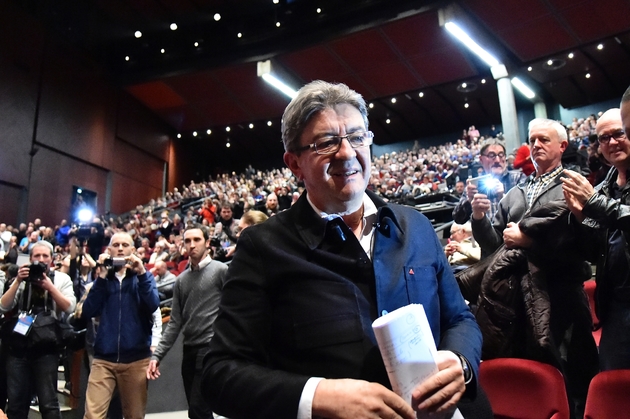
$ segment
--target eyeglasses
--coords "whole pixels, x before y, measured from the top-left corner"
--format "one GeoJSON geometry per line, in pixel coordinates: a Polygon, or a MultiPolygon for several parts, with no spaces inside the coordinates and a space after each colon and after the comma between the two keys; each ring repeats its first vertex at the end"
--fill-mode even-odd
{"type": "Polygon", "coordinates": [[[627,139],[627,136],[624,130],[619,130],[614,132],[610,134],[605,134],[597,137],[599,143],[604,144],[608,144],[610,140],[614,138],[614,139],[618,141],[625,140],[627,139]]]}
{"type": "Polygon", "coordinates": [[[490,152],[486,154],[482,154],[482,156],[486,157],[492,160],[493,160],[498,156],[500,159],[504,159],[505,157],[505,153],[501,152],[498,153],[490,152]]]}
{"type": "Polygon", "coordinates": [[[337,153],[341,146],[343,139],[347,139],[352,148],[359,148],[368,146],[372,144],[374,135],[371,131],[361,131],[342,136],[326,136],[318,138],[314,143],[303,147],[296,148],[294,152],[301,152],[310,149],[314,149],[317,154],[324,155],[337,153]]]}

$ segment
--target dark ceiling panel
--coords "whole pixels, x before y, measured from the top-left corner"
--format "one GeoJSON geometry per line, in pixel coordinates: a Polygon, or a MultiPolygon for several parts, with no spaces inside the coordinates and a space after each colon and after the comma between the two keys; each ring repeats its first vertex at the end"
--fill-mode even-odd
{"type": "Polygon", "coordinates": [[[279,57],[279,61],[293,74],[301,77],[304,82],[320,79],[329,80],[335,80],[339,75],[348,73],[349,69],[343,65],[338,57],[330,52],[330,49],[325,45],[320,45],[283,55],[279,57]]]}
{"type": "Polygon", "coordinates": [[[432,11],[405,19],[383,26],[381,30],[404,56],[408,58],[423,54],[429,51],[452,47],[452,40],[443,28],[439,27],[438,14],[432,11]]]}
{"type": "Polygon", "coordinates": [[[561,1],[557,0],[550,0],[550,4],[558,3],[556,7],[559,9],[565,21],[569,24],[571,28],[579,37],[579,42],[589,42],[601,39],[627,30],[630,16],[630,3],[626,0],[597,0],[577,1],[565,0],[561,1]]]}
{"type": "Polygon", "coordinates": [[[387,63],[356,73],[357,75],[369,85],[371,91],[375,92],[377,97],[386,96],[411,90],[417,86],[419,81],[410,68],[405,63],[399,62],[387,63]]]}
{"type": "Polygon", "coordinates": [[[331,50],[339,56],[353,71],[358,72],[380,65],[399,61],[400,57],[391,47],[386,40],[378,30],[368,30],[345,37],[330,43],[331,50]]]}
{"type": "Polygon", "coordinates": [[[472,11],[491,31],[497,35],[501,34],[502,32],[520,28],[523,25],[546,16],[550,13],[549,9],[539,0],[521,1],[523,0],[469,0],[465,2],[465,7],[472,11]]]}
{"type": "Polygon", "coordinates": [[[446,50],[433,51],[409,60],[410,64],[420,76],[426,85],[440,84],[457,80],[461,80],[478,75],[475,70],[457,48],[453,47],[446,50]]]}
{"type": "Polygon", "coordinates": [[[546,56],[555,52],[571,48],[576,46],[576,42],[571,36],[553,16],[545,16],[538,19],[526,23],[514,28],[507,29],[499,34],[510,48],[522,61],[526,62],[546,56]]]}
{"type": "Polygon", "coordinates": [[[166,109],[183,105],[185,102],[183,98],[165,83],[161,81],[156,81],[128,87],[127,90],[130,93],[152,110],[166,109]]]}

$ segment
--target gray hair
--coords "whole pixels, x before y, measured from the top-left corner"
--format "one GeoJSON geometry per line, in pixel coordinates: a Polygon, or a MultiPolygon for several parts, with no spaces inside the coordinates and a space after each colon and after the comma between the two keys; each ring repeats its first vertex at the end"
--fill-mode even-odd
{"type": "Polygon", "coordinates": [[[503,148],[503,152],[506,153],[506,149],[503,141],[500,140],[496,138],[490,138],[485,141],[484,142],[480,150],[480,154],[482,154],[483,155],[487,148],[494,145],[498,145],[502,147],[503,148]]]}
{"type": "Polygon", "coordinates": [[[557,121],[549,119],[543,118],[535,118],[529,122],[528,127],[528,137],[529,137],[533,126],[539,126],[550,127],[556,130],[559,138],[560,142],[564,141],[568,141],[568,137],[566,128],[562,124],[557,121]]]}
{"type": "Polygon", "coordinates": [[[299,141],[302,133],[305,127],[313,116],[326,109],[342,104],[348,104],[354,106],[362,115],[365,125],[366,131],[368,128],[367,109],[365,101],[361,95],[342,83],[335,84],[317,80],[307,84],[300,89],[284,111],[281,130],[284,147],[287,152],[293,152],[300,146],[299,141]]]}
{"type": "Polygon", "coordinates": [[[43,240],[39,240],[41,241],[38,241],[33,245],[29,251],[29,256],[32,256],[33,252],[33,249],[37,247],[45,247],[49,249],[50,251],[50,255],[52,256],[54,252],[54,250],[53,246],[50,242],[43,240]]]}
{"type": "Polygon", "coordinates": [[[627,102],[630,102],[630,85],[624,93],[621,100],[621,104],[623,104],[627,102]]]}

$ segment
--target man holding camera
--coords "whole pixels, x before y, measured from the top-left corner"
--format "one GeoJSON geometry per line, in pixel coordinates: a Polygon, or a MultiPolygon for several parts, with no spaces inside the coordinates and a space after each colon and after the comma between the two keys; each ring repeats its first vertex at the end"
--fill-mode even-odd
{"type": "Polygon", "coordinates": [[[3,338],[3,344],[8,343],[9,351],[7,366],[8,406],[7,415],[13,419],[27,419],[33,388],[39,400],[39,409],[43,419],[61,419],[56,387],[59,358],[59,346],[61,342],[36,343],[32,325],[37,324],[36,317],[50,310],[58,320],[62,312],[69,313],[73,312],[76,302],[70,277],[63,273],[50,271],[50,266],[53,260],[53,249],[50,243],[40,240],[30,248],[30,265],[25,265],[20,268],[15,280],[0,299],[0,313],[6,313],[14,309],[15,323],[11,322],[12,330],[7,330],[3,338]]]}
{"type": "Polygon", "coordinates": [[[94,347],[94,360],[91,368],[86,395],[85,418],[105,418],[114,390],[118,385],[124,417],[130,419],[144,418],[147,399],[147,382],[145,374],[151,355],[151,331],[153,324],[153,312],[159,307],[159,298],[153,275],[146,270],[141,259],[134,254],[133,238],[127,233],[117,233],[112,236],[109,247],[111,257],[105,254],[98,257],[97,277],[83,305],[82,316],[87,318],[100,316],[94,347]]]}
{"type": "Polygon", "coordinates": [[[498,204],[504,194],[526,178],[526,176],[520,171],[513,171],[507,170],[506,155],[505,145],[500,140],[493,138],[489,138],[482,146],[480,152],[480,161],[486,176],[478,180],[469,179],[464,192],[458,204],[453,212],[453,219],[458,224],[464,224],[468,221],[470,221],[473,210],[471,204],[475,194],[484,194],[490,202],[491,206],[486,212],[486,215],[491,221],[498,208],[498,204]]]}

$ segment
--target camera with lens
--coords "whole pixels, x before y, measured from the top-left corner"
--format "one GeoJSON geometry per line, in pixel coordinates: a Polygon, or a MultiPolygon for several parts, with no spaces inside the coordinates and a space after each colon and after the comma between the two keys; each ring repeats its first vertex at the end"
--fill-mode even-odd
{"type": "Polygon", "coordinates": [[[48,272],[48,267],[45,263],[37,261],[32,263],[29,266],[29,274],[25,281],[30,282],[37,282],[44,279],[44,275],[48,272]]]}
{"type": "Polygon", "coordinates": [[[210,244],[212,248],[213,246],[214,251],[213,255],[213,259],[220,261],[226,261],[228,260],[227,255],[227,249],[223,247],[221,240],[219,237],[215,236],[210,239],[210,244]]]}
{"type": "Polygon", "coordinates": [[[114,257],[112,258],[108,258],[103,261],[103,266],[104,266],[109,269],[117,269],[125,266],[127,262],[125,258],[119,257],[114,257]]]}

